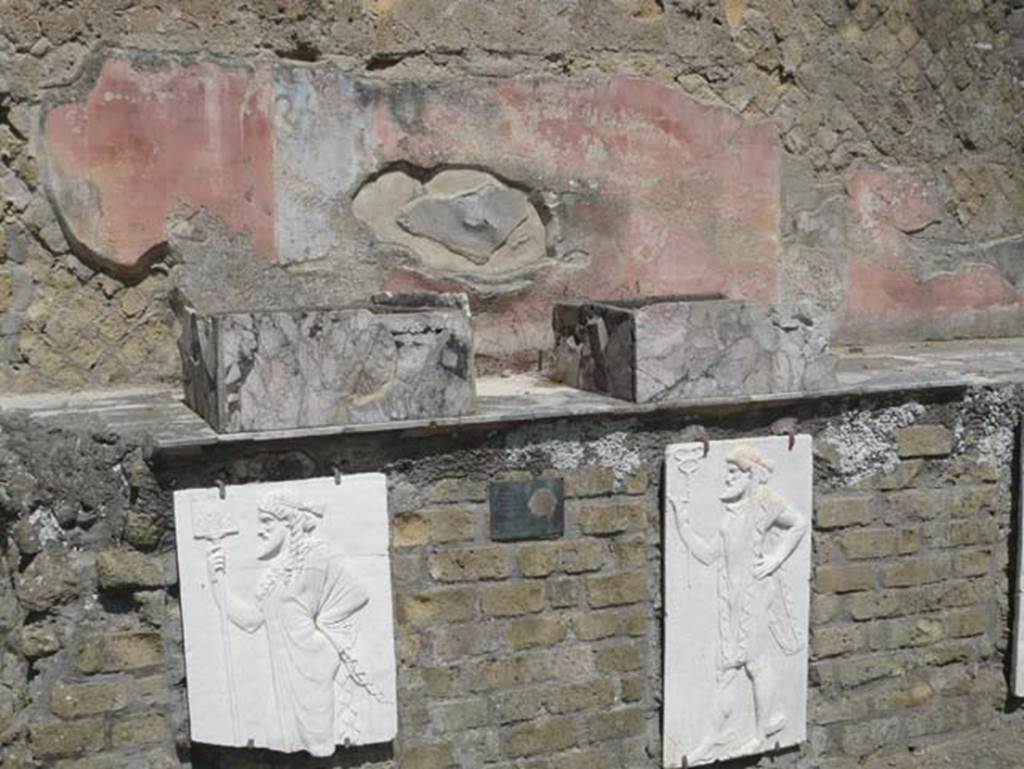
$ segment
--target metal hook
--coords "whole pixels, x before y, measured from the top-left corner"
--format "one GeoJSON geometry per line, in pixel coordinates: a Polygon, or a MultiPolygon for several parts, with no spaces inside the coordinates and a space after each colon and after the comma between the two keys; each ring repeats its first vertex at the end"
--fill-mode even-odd
{"type": "Polygon", "coordinates": [[[682,756],[681,763],[681,769],[689,769],[689,766],[687,757],[685,754],[682,756]]]}
{"type": "Polygon", "coordinates": [[[342,481],[342,475],[340,470],[337,466],[333,466],[332,468],[334,479],[335,485],[341,485],[342,481]]]}
{"type": "Polygon", "coordinates": [[[774,434],[780,436],[784,435],[788,436],[788,450],[792,451],[795,445],[795,440],[797,428],[797,420],[793,417],[783,417],[772,423],[771,430],[774,434]]]}
{"type": "Polygon", "coordinates": [[[703,444],[703,455],[705,458],[708,456],[710,448],[710,441],[707,429],[700,425],[697,430],[697,440],[703,444]]]}
{"type": "Polygon", "coordinates": [[[217,479],[216,484],[218,489],[219,497],[222,500],[226,499],[226,485],[223,479],[217,479]]]}

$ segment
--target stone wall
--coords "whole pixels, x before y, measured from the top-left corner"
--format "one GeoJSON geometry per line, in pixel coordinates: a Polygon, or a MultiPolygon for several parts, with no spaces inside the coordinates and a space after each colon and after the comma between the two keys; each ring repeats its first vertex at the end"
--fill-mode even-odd
{"type": "Polygon", "coordinates": [[[837,339],[850,341],[1017,334],[1021,319],[1022,171],[1024,12],[1018,0],[821,0],[520,0],[511,4],[454,0],[292,0],[235,6],[199,1],[165,7],[135,2],[8,0],[0,30],[0,387],[18,390],[178,380],[168,289],[175,280],[222,287],[227,297],[339,299],[377,288],[455,287],[472,293],[486,372],[534,362],[550,341],[546,318],[553,300],[583,294],[601,298],[671,290],[721,290],[737,298],[814,298],[834,315],[837,339]],[[455,195],[492,228],[480,242],[458,227],[438,230],[414,223],[411,206],[447,205],[455,195]],[[381,200],[405,213],[395,219],[376,210],[381,200]]]}
{"type": "Polygon", "coordinates": [[[645,419],[569,419],[508,429],[314,439],[245,450],[222,448],[150,467],[130,440],[88,426],[52,428],[5,416],[0,434],[0,504],[6,533],[0,587],[0,739],[5,767],[320,766],[536,768],[660,766],[661,674],[661,465],[666,443],[694,438],[696,421],[708,426],[712,439],[767,434],[778,417],[791,416],[814,438],[815,456],[809,739],[800,749],[731,765],[848,769],[864,759],[906,769],[936,765],[913,757],[934,742],[960,740],[975,727],[1021,722],[1007,688],[1014,436],[1022,404],[1014,387],[812,403],[785,413],[776,408],[684,416],[667,412],[645,419]],[[388,474],[398,662],[399,735],[395,745],[358,749],[319,761],[188,744],[181,632],[171,525],[171,491],[175,488],[317,476],[338,468],[345,472],[378,471],[388,474]],[[487,488],[492,478],[563,477],[567,496],[565,537],[550,542],[494,543],[488,539],[487,488]]]}

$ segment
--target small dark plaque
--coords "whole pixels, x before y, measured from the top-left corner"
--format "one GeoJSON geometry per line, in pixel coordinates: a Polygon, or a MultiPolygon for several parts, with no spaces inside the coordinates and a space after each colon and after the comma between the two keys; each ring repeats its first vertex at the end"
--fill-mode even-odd
{"type": "Polygon", "coordinates": [[[562,478],[540,478],[527,481],[497,481],[490,484],[489,497],[491,520],[490,530],[492,541],[512,541],[534,539],[544,539],[561,537],[564,531],[564,491],[562,478]]]}

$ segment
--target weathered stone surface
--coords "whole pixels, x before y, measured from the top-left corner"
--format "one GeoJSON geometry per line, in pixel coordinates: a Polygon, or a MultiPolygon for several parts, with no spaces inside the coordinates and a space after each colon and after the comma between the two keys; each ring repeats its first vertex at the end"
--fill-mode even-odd
{"type": "MultiPolygon", "coordinates": [[[[519,226],[532,216],[532,235],[540,237],[540,244],[543,251],[544,227],[523,192],[509,188],[481,172],[467,171],[446,171],[437,176],[430,182],[445,191],[447,186],[454,186],[455,190],[445,196],[428,189],[433,194],[415,198],[403,206],[397,218],[398,224],[410,233],[430,239],[477,264],[486,264],[519,226]],[[452,176],[458,180],[452,184],[452,176]]],[[[531,233],[523,232],[521,239],[528,238],[531,233]]]]}
{"type": "Polygon", "coordinates": [[[861,168],[847,181],[850,253],[847,261],[845,310],[837,333],[842,340],[888,341],[894,338],[928,339],[987,334],[1013,335],[1018,332],[1024,313],[1024,297],[1020,290],[1020,256],[1024,247],[1024,237],[1020,233],[964,246],[965,235],[946,222],[940,179],[911,170],[861,168]]]}
{"type": "Polygon", "coordinates": [[[75,251],[114,272],[136,275],[166,248],[166,221],[170,213],[204,208],[221,217],[234,231],[249,230],[256,248],[268,259],[274,255],[273,124],[273,87],[269,70],[244,67],[223,68],[211,62],[182,63],[168,59],[155,68],[122,56],[105,59],[74,97],[57,100],[43,113],[41,131],[45,147],[43,169],[46,186],[75,251]],[[212,169],[218,181],[211,184],[212,169]]]}
{"type": "Polygon", "coordinates": [[[358,422],[362,423],[471,413],[476,401],[472,334],[467,311],[450,303],[446,294],[435,298],[433,304],[407,307],[382,303],[348,309],[299,309],[206,315],[179,292],[174,300],[183,330],[178,344],[182,355],[187,403],[220,432],[283,429],[358,422]]]}
{"type": "Polygon", "coordinates": [[[163,587],[167,581],[162,560],[129,550],[111,550],[100,553],[96,559],[96,569],[100,587],[113,590],[163,587]]]}
{"type": "Polygon", "coordinates": [[[158,543],[164,527],[164,518],[151,512],[132,509],[128,511],[125,521],[124,537],[126,542],[136,547],[145,548],[151,548],[158,543]]]}
{"type": "Polygon", "coordinates": [[[0,730],[6,731],[10,725],[14,717],[16,704],[14,695],[10,689],[6,686],[0,684],[0,730]]]}
{"type": "Polygon", "coordinates": [[[18,598],[26,608],[35,611],[44,611],[77,597],[81,584],[81,580],[70,554],[56,550],[48,550],[39,554],[18,577],[16,591],[18,598]]]}
{"type": "MultiPolygon", "coordinates": [[[[202,209],[252,240],[252,264],[313,262],[334,280],[349,301],[381,289],[459,288],[481,299],[480,350],[494,356],[549,347],[550,334],[542,309],[562,296],[616,294],[658,287],[670,291],[721,291],[748,298],[777,299],[780,141],[767,122],[749,123],[724,108],[701,105],[681,89],[644,78],[473,77],[392,80],[361,76],[332,64],[261,66],[111,51],[90,62],[86,76],[54,95],[42,112],[41,148],[46,186],[76,254],[118,272],[137,273],[166,248],[168,220],[186,219],[202,209]]],[[[250,278],[229,273],[226,295],[250,278]]]]}
{"type": "Polygon", "coordinates": [[[18,647],[23,654],[30,659],[34,659],[54,654],[61,649],[61,642],[57,635],[51,627],[40,625],[26,625],[21,628],[17,642],[18,647]]]}
{"type": "Polygon", "coordinates": [[[660,299],[597,303],[579,302],[556,304],[552,318],[556,342],[554,377],[572,386],[638,402],[702,396],[809,391],[835,384],[835,361],[828,351],[827,331],[817,324],[813,308],[801,306],[783,307],[720,299],[693,300],[667,297],[660,299]]]}

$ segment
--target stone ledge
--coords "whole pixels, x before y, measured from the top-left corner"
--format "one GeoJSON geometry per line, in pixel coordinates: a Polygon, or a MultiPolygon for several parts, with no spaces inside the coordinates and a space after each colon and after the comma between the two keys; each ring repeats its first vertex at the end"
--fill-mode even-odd
{"type": "Polygon", "coordinates": [[[152,461],[171,461],[214,446],[263,444],[355,434],[455,431],[557,419],[602,416],[631,417],[673,412],[712,413],[718,411],[782,406],[823,400],[904,392],[933,392],[971,387],[1024,383],[1024,337],[1002,339],[925,343],[839,350],[838,385],[811,393],[799,392],[701,398],[637,404],[556,384],[538,375],[478,379],[478,411],[465,416],[218,435],[202,419],[183,404],[179,390],[158,387],[70,393],[56,393],[0,397],[0,412],[28,414],[36,419],[67,424],[77,420],[97,420],[107,428],[144,445],[152,461]]]}

